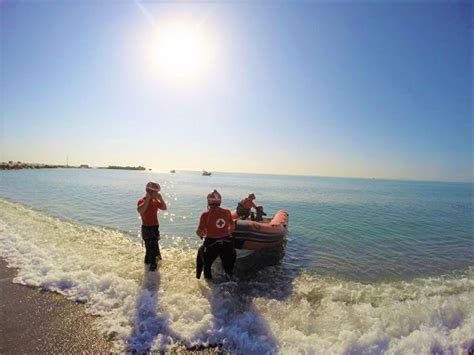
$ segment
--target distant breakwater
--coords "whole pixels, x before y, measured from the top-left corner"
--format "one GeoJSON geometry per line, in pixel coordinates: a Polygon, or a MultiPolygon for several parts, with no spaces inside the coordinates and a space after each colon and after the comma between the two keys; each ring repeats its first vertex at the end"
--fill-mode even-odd
{"type": "MultiPolygon", "coordinates": [[[[17,161],[18,162],[11,161],[7,162],[0,162],[0,170],[11,170],[34,169],[41,169],[64,168],[84,168],[86,169],[91,168],[88,164],[83,164],[78,166],[68,165],[49,164],[37,163],[28,163],[17,161]]],[[[106,167],[99,167],[99,169],[108,169],[129,170],[146,170],[146,168],[142,166],[135,167],[131,166],[110,166],[106,167]]]]}
{"type": "Polygon", "coordinates": [[[3,170],[11,170],[32,169],[54,168],[77,168],[76,166],[62,165],[51,164],[31,163],[26,163],[18,161],[16,162],[10,161],[8,162],[4,162],[0,163],[0,169],[3,170]]]}
{"type": "Polygon", "coordinates": [[[141,166],[136,167],[128,166],[123,166],[125,167],[119,166],[109,166],[107,167],[99,167],[99,169],[108,169],[125,170],[146,170],[146,168],[141,166]]]}

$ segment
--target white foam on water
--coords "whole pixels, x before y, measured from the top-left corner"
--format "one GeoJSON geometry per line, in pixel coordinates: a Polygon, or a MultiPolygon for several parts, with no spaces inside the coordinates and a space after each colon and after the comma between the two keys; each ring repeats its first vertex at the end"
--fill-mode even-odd
{"type": "Polygon", "coordinates": [[[209,285],[205,281],[194,279],[195,251],[179,247],[179,238],[168,247],[162,249],[163,261],[156,273],[144,272],[143,260],[144,252],[140,244],[125,238],[121,232],[103,228],[69,223],[21,205],[0,199],[0,256],[19,270],[15,282],[58,292],[73,300],[86,303],[88,312],[98,315],[97,321],[102,331],[109,336],[116,351],[171,350],[178,347],[195,348],[218,345],[228,352],[252,354],[276,353],[291,354],[297,353],[372,354],[467,353],[469,348],[474,346],[474,272],[473,267],[455,275],[418,279],[408,282],[398,282],[365,284],[328,278],[287,270],[284,265],[266,268],[250,279],[209,285]]]}

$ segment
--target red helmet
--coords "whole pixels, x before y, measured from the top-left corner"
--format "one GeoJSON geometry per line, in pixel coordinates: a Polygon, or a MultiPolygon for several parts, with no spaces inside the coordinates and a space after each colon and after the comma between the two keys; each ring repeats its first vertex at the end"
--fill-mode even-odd
{"type": "Polygon", "coordinates": [[[147,193],[154,192],[159,192],[160,190],[160,185],[158,183],[154,182],[148,182],[146,186],[146,191],[147,193]]]}
{"type": "Polygon", "coordinates": [[[254,200],[252,199],[256,199],[255,194],[254,193],[250,193],[248,196],[248,198],[254,200]]]}
{"type": "Polygon", "coordinates": [[[207,195],[207,202],[209,206],[220,206],[222,199],[220,194],[217,190],[213,190],[212,192],[207,195]]]}

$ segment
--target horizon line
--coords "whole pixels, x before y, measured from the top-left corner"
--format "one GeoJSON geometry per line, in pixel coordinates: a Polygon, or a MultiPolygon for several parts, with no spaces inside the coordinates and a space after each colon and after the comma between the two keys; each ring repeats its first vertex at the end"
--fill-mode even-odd
{"type": "MultiPolygon", "coordinates": [[[[418,182],[452,183],[474,184],[474,179],[470,181],[462,180],[464,181],[442,180],[419,179],[401,178],[384,178],[375,176],[373,177],[351,176],[314,175],[283,173],[248,172],[234,171],[210,170],[206,171],[221,173],[244,174],[251,175],[287,176],[292,177],[306,177],[329,178],[349,179],[372,180],[397,181],[418,182]]],[[[173,169],[168,169],[160,170],[140,165],[106,165],[91,165],[87,164],[71,165],[66,164],[68,169],[75,168],[80,168],[80,165],[86,165],[90,168],[106,168],[110,166],[125,167],[142,167],[146,169],[139,172],[145,172],[168,173],[172,170],[186,172],[202,172],[203,170],[173,169]]],[[[53,165],[65,166],[65,164],[42,163],[24,162],[16,160],[11,160],[4,162],[0,162],[1,163],[8,163],[11,161],[15,163],[19,162],[23,164],[53,165]]]]}

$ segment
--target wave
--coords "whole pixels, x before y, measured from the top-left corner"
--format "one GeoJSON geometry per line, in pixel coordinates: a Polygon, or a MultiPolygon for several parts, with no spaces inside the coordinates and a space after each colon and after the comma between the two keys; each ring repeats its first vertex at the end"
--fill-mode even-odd
{"type": "Polygon", "coordinates": [[[13,282],[61,293],[71,300],[86,303],[88,312],[101,316],[96,318],[101,330],[108,335],[116,351],[169,351],[180,348],[194,349],[213,346],[235,353],[332,353],[337,354],[414,353],[467,353],[474,348],[474,269],[470,267],[463,271],[439,277],[419,278],[411,281],[383,282],[367,284],[321,276],[291,269],[284,264],[268,268],[238,282],[222,282],[211,285],[194,278],[194,250],[179,247],[174,243],[162,249],[163,261],[157,273],[145,272],[143,265],[143,250],[141,245],[115,230],[66,222],[25,206],[0,199],[0,256],[19,271],[13,282]]]}

